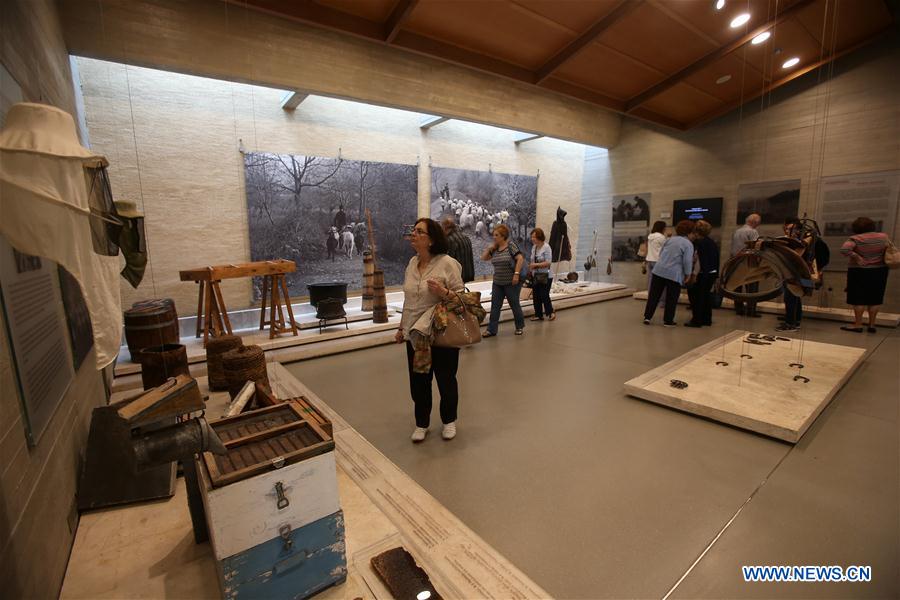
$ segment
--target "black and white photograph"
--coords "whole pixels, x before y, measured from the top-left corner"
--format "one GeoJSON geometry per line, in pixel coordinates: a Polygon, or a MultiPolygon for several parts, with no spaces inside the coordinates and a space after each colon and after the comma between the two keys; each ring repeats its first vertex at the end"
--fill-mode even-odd
{"type": "Polygon", "coordinates": [[[63,266],[57,265],[61,293],[65,311],[68,330],[72,346],[72,356],[74,368],[77,373],[94,344],[92,325],[87,305],[78,282],[63,266]]]}
{"type": "MultiPolygon", "coordinates": [[[[251,260],[289,259],[297,263],[297,272],[286,275],[292,296],[308,296],[307,284],[321,282],[346,282],[350,291],[361,290],[363,283],[363,252],[370,248],[366,209],[371,212],[377,267],[384,271],[386,286],[400,286],[412,249],[402,234],[417,220],[417,165],[374,162],[300,155],[287,155],[257,152],[244,154],[251,255],[251,260]]],[[[254,281],[253,300],[261,298],[260,281],[254,281]]]]}
{"type": "Polygon", "coordinates": [[[610,259],[615,262],[638,262],[644,259],[637,254],[640,246],[647,239],[650,217],[650,193],[614,195],[612,199],[612,219],[613,227],[610,259]]]}
{"type": "Polygon", "coordinates": [[[786,218],[798,217],[801,182],[799,179],[781,181],[740,184],[738,190],[738,207],[736,221],[736,226],[744,225],[747,216],[753,213],[759,214],[762,222],[759,232],[763,235],[782,235],[782,226],[786,218]]]}
{"type": "Polygon", "coordinates": [[[530,232],[536,225],[537,191],[538,178],[534,176],[432,167],[431,174],[431,218],[439,222],[446,217],[453,218],[462,231],[471,239],[475,261],[475,278],[492,275],[491,263],[479,260],[481,253],[493,243],[492,234],[494,228],[503,223],[510,229],[510,240],[515,242],[526,256],[530,251],[530,232]]]}
{"type": "Polygon", "coordinates": [[[642,222],[649,226],[650,216],[650,193],[642,194],[627,194],[614,196],[612,205],[613,209],[613,215],[612,217],[614,228],[617,223],[632,222],[642,222]]]}

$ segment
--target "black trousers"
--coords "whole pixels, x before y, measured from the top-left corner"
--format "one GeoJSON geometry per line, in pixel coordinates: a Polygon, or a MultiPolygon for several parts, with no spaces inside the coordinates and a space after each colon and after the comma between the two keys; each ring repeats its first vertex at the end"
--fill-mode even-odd
{"type": "Polygon", "coordinates": [[[457,420],[458,395],[458,388],[456,376],[458,368],[460,349],[454,348],[432,347],[432,369],[427,373],[414,373],[413,368],[414,348],[408,340],[406,345],[411,396],[414,402],[416,427],[428,428],[432,407],[432,378],[436,379],[440,395],[440,413],[442,423],[447,424],[457,420]]]}
{"type": "Polygon", "coordinates": [[[681,284],[676,281],[661,277],[654,274],[651,279],[647,303],[645,307],[644,319],[652,319],[660,299],[665,292],[664,322],[669,324],[674,323],[676,309],[681,289],[681,284]]]}
{"type": "Polygon", "coordinates": [[[711,325],[712,309],[712,296],[711,292],[716,276],[711,274],[698,274],[696,282],[688,288],[688,293],[692,309],[692,322],[701,325],[711,325]]]}
{"type": "Polygon", "coordinates": [[[548,279],[548,283],[542,285],[535,283],[533,285],[533,298],[535,317],[542,318],[545,314],[548,316],[553,314],[553,309],[550,294],[552,279],[548,279]]]}
{"type": "Polygon", "coordinates": [[[785,323],[795,325],[799,325],[802,318],[802,302],[801,298],[789,292],[786,286],[783,289],[785,309],[785,323]]]}

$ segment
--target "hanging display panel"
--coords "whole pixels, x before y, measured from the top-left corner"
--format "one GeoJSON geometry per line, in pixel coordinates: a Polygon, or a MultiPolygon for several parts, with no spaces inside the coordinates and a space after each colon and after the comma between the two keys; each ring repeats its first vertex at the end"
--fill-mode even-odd
{"type": "MultiPolygon", "coordinates": [[[[416,165],[373,162],[311,156],[254,152],[244,154],[251,260],[289,259],[296,262],[298,271],[286,275],[292,295],[308,296],[307,284],[326,282],[346,282],[349,290],[361,290],[363,280],[363,252],[370,247],[365,211],[369,210],[372,216],[378,268],[384,271],[386,286],[401,285],[412,250],[402,233],[417,219],[417,198],[418,176],[416,165]]],[[[253,291],[254,301],[261,297],[261,281],[254,281],[253,291]]]]}
{"type": "Polygon", "coordinates": [[[613,231],[611,255],[613,261],[643,261],[643,258],[638,256],[638,252],[642,243],[646,241],[650,222],[650,209],[651,193],[641,193],[639,194],[626,194],[613,196],[612,207],[612,215],[613,231]]]}
{"type": "Polygon", "coordinates": [[[0,294],[22,402],[23,416],[28,444],[33,447],[38,444],[57,408],[63,399],[74,374],[66,340],[67,332],[56,262],[47,259],[18,252],[0,235],[0,294]]]}
{"type": "Polygon", "coordinates": [[[898,205],[900,201],[900,170],[871,173],[826,177],[821,180],[820,216],[823,236],[823,240],[828,244],[832,257],[827,270],[846,271],[848,264],[840,255],[840,246],[853,234],[852,223],[857,217],[868,217],[876,223],[876,231],[882,232],[894,239],[898,205]]]}
{"type": "MultiPolygon", "coordinates": [[[[464,233],[471,239],[475,263],[475,277],[491,276],[493,271],[490,262],[480,261],[480,255],[493,243],[492,234],[493,228],[502,223],[510,228],[510,240],[515,241],[526,256],[531,252],[530,233],[536,224],[537,191],[538,177],[532,176],[436,167],[431,168],[431,218],[440,222],[445,217],[452,217],[464,233]]],[[[544,233],[549,237],[549,227],[544,233]]]]}
{"type": "Polygon", "coordinates": [[[740,226],[744,224],[747,216],[754,213],[759,214],[761,218],[761,224],[759,228],[760,235],[777,236],[783,235],[783,224],[786,218],[798,217],[801,181],[797,179],[780,181],[752,183],[739,185],[738,192],[738,205],[736,225],[740,226]]]}

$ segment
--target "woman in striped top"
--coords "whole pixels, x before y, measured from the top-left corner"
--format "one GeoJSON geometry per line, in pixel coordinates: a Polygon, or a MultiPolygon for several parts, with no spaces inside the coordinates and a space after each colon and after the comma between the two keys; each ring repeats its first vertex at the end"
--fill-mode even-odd
{"type": "Polygon", "coordinates": [[[514,317],[516,335],[522,335],[524,331],[524,317],[519,298],[521,290],[520,274],[524,260],[524,256],[516,244],[509,240],[509,230],[506,225],[501,224],[493,229],[494,244],[487,248],[482,255],[482,260],[491,262],[494,270],[491,298],[491,309],[488,327],[483,337],[490,337],[497,334],[504,297],[508,302],[514,317]]]}
{"type": "Polygon", "coordinates": [[[842,331],[863,332],[862,320],[864,312],[868,311],[868,332],[874,333],[876,317],[884,296],[888,274],[888,267],[884,261],[884,253],[890,241],[886,234],[875,231],[877,225],[868,217],[859,217],[850,225],[854,233],[841,247],[841,253],[849,258],[847,277],[847,303],[853,307],[855,319],[853,326],[841,326],[842,331]]]}

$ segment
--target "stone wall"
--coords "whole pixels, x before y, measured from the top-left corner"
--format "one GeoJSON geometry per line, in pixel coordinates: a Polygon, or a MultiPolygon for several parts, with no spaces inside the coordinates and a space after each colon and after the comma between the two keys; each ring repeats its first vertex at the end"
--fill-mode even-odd
{"type": "MultiPolygon", "coordinates": [[[[303,154],[419,165],[419,215],[427,216],[431,164],[437,166],[532,175],[540,173],[538,189],[538,225],[548,230],[558,205],[570,211],[569,226],[577,233],[583,162],[583,145],[545,138],[515,146],[513,131],[453,120],[423,132],[419,127],[423,114],[316,96],[309,97],[292,113],[280,108],[283,91],[94,60],[78,59],[92,148],[108,156],[114,197],[136,201],[144,210],[151,258],[143,284],[136,291],[122,281],[123,306],[148,297],[174,297],[180,316],[196,313],[196,285],[178,281],[179,269],[249,260],[249,242],[241,144],[249,151],[303,154]]],[[[244,308],[250,305],[249,279],[222,282],[228,309],[244,308]]]]}

